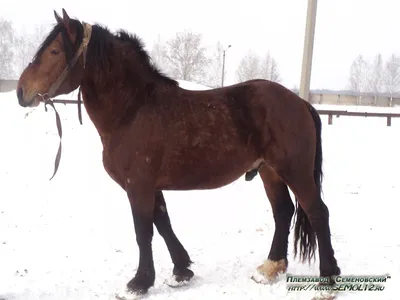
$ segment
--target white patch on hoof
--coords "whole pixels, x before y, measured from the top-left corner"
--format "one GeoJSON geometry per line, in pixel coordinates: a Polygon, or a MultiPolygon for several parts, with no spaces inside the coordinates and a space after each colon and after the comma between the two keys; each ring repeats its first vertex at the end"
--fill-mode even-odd
{"type": "Polygon", "coordinates": [[[271,284],[273,281],[257,270],[256,270],[251,277],[252,280],[259,284],[271,284]]]}
{"type": "Polygon", "coordinates": [[[121,300],[134,300],[141,299],[143,296],[143,294],[138,294],[126,288],[124,291],[120,292],[115,295],[116,299],[121,300]]]}
{"type": "Polygon", "coordinates": [[[169,286],[173,288],[176,288],[185,286],[190,282],[186,280],[182,281],[177,281],[175,275],[173,275],[166,279],[164,283],[169,286]]]}
{"type": "Polygon", "coordinates": [[[312,300],[333,300],[337,298],[337,291],[327,290],[325,291],[316,291],[312,300]]]}
{"type": "Polygon", "coordinates": [[[251,279],[258,283],[265,284],[270,284],[276,282],[280,276],[280,275],[285,273],[286,271],[286,264],[284,260],[283,259],[278,261],[272,261],[268,259],[262,265],[258,266],[256,272],[252,275],[251,279]]]}

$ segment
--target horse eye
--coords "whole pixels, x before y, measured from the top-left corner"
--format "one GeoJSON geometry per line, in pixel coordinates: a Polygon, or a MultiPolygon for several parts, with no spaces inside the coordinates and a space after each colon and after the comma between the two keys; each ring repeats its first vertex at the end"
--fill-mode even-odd
{"type": "Polygon", "coordinates": [[[54,55],[60,54],[59,53],[60,51],[53,49],[52,51],[51,49],[51,54],[54,55]]]}

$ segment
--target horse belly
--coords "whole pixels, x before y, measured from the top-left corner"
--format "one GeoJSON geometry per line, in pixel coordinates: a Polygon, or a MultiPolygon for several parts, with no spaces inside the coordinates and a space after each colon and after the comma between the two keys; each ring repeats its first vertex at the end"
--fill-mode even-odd
{"type": "Polygon", "coordinates": [[[165,190],[170,190],[215,189],[230,184],[239,178],[250,169],[257,157],[252,153],[243,149],[230,151],[210,151],[208,148],[198,152],[189,149],[182,151],[181,155],[169,158],[159,174],[159,187],[165,190]]]}

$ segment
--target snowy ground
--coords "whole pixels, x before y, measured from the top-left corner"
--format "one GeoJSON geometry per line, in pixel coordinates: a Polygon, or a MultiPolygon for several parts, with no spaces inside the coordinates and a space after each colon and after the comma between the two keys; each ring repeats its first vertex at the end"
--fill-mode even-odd
{"type": "MultiPolygon", "coordinates": [[[[0,211],[0,300],[113,299],[114,294],[134,275],[138,259],[138,253],[128,201],[124,193],[105,173],[101,160],[101,143],[95,130],[85,113],[82,126],[78,124],[76,106],[57,105],[63,124],[63,153],[58,174],[50,183],[58,140],[52,109],[45,113],[42,105],[27,118],[23,118],[27,110],[19,107],[14,92],[0,94],[0,119],[2,142],[0,161],[1,170],[0,211]]],[[[400,120],[394,119],[391,127],[386,127],[386,119],[342,117],[334,119],[333,125],[327,126],[327,117],[323,116],[323,144],[325,164],[324,199],[330,209],[332,237],[337,259],[344,275],[373,275],[389,273],[392,277],[383,292],[346,293],[339,299],[399,299],[394,287],[400,284],[400,236],[398,232],[398,210],[400,190],[399,176],[400,164],[400,120]]],[[[172,273],[172,265],[165,244],[156,232],[154,239],[154,251],[157,279],[147,299],[311,299],[307,292],[287,293],[284,280],[272,287],[254,284],[250,277],[257,266],[265,259],[270,247],[274,226],[271,210],[258,176],[253,182],[245,182],[243,178],[225,188],[209,191],[165,192],[166,198],[174,229],[194,261],[193,270],[196,276],[190,287],[173,290],[162,283],[172,273]],[[208,211],[211,202],[217,209],[208,211]]],[[[291,233],[289,273],[318,275],[318,261],[310,266],[293,261],[291,233]]],[[[188,89],[202,88],[184,83],[188,89]]]]}

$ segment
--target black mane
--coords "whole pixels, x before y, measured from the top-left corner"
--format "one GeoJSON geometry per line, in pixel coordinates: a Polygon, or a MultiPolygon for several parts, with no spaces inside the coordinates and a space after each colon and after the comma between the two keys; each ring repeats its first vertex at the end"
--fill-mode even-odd
{"type": "Polygon", "coordinates": [[[104,66],[110,65],[111,61],[109,59],[112,55],[113,47],[112,40],[116,39],[129,45],[139,58],[142,65],[147,68],[154,77],[163,81],[171,85],[178,86],[179,84],[177,81],[169,77],[162,72],[158,68],[154,63],[149,54],[145,49],[144,43],[142,42],[141,38],[136,35],[133,35],[124,30],[119,30],[116,34],[111,33],[107,27],[96,24],[92,26],[92,32],[91,39],[88,50],[88,60],[104,66]]]}

